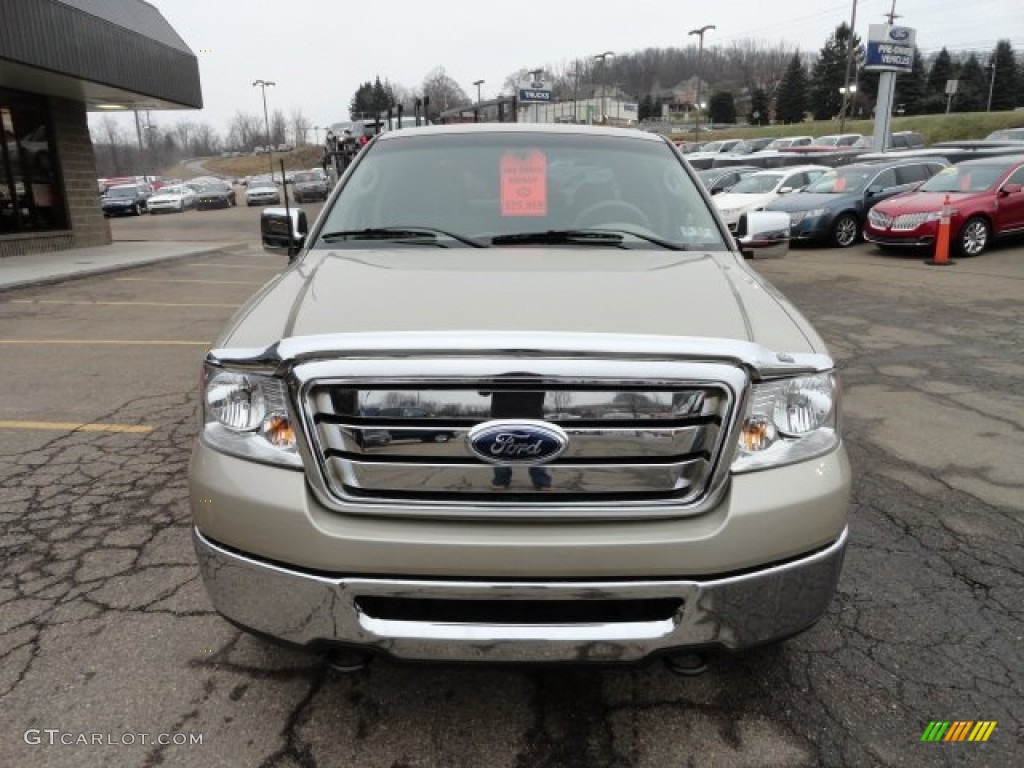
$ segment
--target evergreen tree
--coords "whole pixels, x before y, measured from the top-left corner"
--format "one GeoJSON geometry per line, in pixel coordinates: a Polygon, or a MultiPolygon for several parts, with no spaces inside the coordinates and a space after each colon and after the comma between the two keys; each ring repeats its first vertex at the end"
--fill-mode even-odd
{"type": "MultiPolygon", "coordinates": [[[[1008,40],[999,40],[990,60],[990,65],[994,60],[995,68],[995,74],[991,89],[992,93],[991,110],[996,111],[1013,110],[1017,97],[1017,66],[1013,49],[1008,40]]],[[[989,69],[986,73],[991,77],[993,70],[989,69]]]]}
{"type": "Polygon", "coordinates": [[[376,115],[386,113],[388,109],[394,107],[396,103],[395,97],[392,89],[389,83],[385,81],[383,84],[378,74],[372,88],[372,100],[373,110],[376,115]]]}
{"type": "Polygon", "coordinates": [[[985,72],[976,55],[972,53],[960,67],[958,87],[952,103],[952,111],[967,112],[984,111],[987,103],[988,81],[985,72]]]}
{"type": "Polygon", "coordinates": [[[924,103],[927,83],[927,77],[923,58],[920,50],[914,47],[912,70],[907,73],[899,73],[896,78],[893,108],[895,114],[915,115],[924,113],[925,107],[924,103]]]}
{"type": "Polygon", "coordinates": [[[657,118],[660,114],[655,104],[653,97],[648,92],[640,101],[638,106],[639,118],[641,121],[646,119],[657,118]]]}
{"type": "Polygon", "coordinates": [[[736,123],[736,110],[734,98],[732,92],[728,91],[718,91],[713,94],[710,99],[708,105],[708,110],[712,123],[719,123],[732,124],[736,123]]]}
{"type": "Polygon", "coordinates": [[[350,102],[349,113],[350,119],[354,120],[359,119],[364,115],[373,111],[373,84],[368,81],[361,84],[357,89],[350,102]]]}
{"type": "MultiPolygon", "coordinates": [[[[838,115],[842,108],[843,100],[841,89],[844,85],[851,34],[851,28],[844,22],[837,27],[835,31],[828,39],[812,69],[811,80],[811,110],[817,120],[829,119],[838,115]]],[[[863,52],[858,35],[853,34],[854,62],[859,62],[862,58],[863,52]]]]}
{"type": "Polygon", "coordinates": [[[748,122],[752,125],[760,126],[769,124],[768,114],[770,105],[768,95],[763,89],[756,89],[751,95],[750,115],[748,117],[748,122]]]}
{"type": "Polygon", "coordinates": [[[798,123],[804,121],[807,108],[807,87],[806,72],[799,53],[795,52],[776,91],[776,102],[775,117],[778,122],[787,123],[798,123]]]}
{"type": "Polygon", "coordinates": [[[952,59],[947,49],[943,47],[932,62],[927,81],[926,95],[931,97],[938,96],[945,96],[946,82],[951,79],[955,79],[954,68],[952,59]]]}

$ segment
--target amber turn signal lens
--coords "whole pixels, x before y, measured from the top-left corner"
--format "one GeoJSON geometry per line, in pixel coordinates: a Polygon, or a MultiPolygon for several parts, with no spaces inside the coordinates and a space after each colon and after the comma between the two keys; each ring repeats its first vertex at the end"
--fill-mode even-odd
{"type": "Polygon", "coordinates": [[[741,450],[752,453],[763,450],[775,442],[777,435],[776,430],[771,421],[763,417],[751,417],[744,421],[739,440],[741,450]]]}
{"type": "Polygon", "coordinates": [[[294,448],[296,441],[296,436],[293,428],[287,418],[277,415],[273,415],[266,419],[263,425],[263,435],[270,443],[277,447],[287,449],[294,448]]]}

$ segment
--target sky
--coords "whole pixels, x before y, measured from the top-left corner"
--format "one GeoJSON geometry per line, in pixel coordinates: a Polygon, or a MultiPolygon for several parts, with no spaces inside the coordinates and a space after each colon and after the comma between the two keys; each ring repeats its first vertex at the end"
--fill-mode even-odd
{"type": "MultiPolygon", "coordinates": [[[[251,85],[257,78],[276,82],[266,93],[269,110],[300,108],[313,125],[321,126],[348,119],[348,103],[359,84],[377,77],[411,88],[416,88],[430,71],[441,65],[472,97],[476,94],[475,80],[483,79],[482,98],[497,96],[507,76],[520,69],[562,64],[606,51],[627,53],[651,47],[684,47],[697,41],[686,32],[711,23],[717,27],[705,34],[705,47],[730,44],[747,38],[816,52],[839,23],[850,20],[854,0],[726,0],[722,5],[671,0],[393,0],[361,2],[338,0],[147,0],[158,9],[198,57],[204,102],[203,111],[155,112],[151,117],[162,125],[184,119],[209,123],[217,132],[225,132],[230,118],[238,111],[262,114],[261,90],[251,85]]],[[[1024,3],[1019,0],[896,0],[897,23],[916,28],[918,44],[926,54],[940,50],[991,50],[998,39],[1009,39],[1017,50],[1024,48],[1024,3]]],[[[857,0],[856,31],[866,39],[869,24],[884,22],[893,0],[857,0]]]]}

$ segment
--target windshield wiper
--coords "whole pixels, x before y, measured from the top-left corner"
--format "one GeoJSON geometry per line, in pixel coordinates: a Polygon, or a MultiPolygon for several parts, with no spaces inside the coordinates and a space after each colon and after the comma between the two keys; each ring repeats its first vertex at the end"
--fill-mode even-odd
{"type": "Polygon", "coordinates": [[[567,244],[579,244],[603,246],[623,247],[624,236],[634,237],[669,250],[687,250],[684,246],[655,237],[627,230],[614,229],[588,228],[584,229],[552,230],[495,236],[491,240],[492,245],[567,244]]]}
{"type": "Polygon", "coordinates": [[[469,237],[434,228],[415,225],[417,226],[394,226],[335,231],[321,235],[321,239],[326,242],[335,242],[341,240],[422,240],[430,237],[428,243],[446,247],[437,242],[437,235],[441,235],[474,248],[484,248],[486,245],[469,237]]]}

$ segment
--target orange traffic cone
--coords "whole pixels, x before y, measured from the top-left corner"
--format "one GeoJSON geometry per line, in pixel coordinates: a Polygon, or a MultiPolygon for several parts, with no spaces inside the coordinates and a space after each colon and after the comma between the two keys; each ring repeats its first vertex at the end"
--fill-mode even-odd
{"type": "Polygon", "coordinates": [[[926,264],[936,266],[947,266],[955,264],[949,257],[950,226],[952,211],[950,198],[947,193],[943,202],[936,236],[934,258],[925,261],[926,264]]]}

